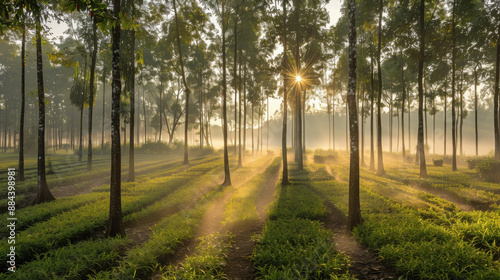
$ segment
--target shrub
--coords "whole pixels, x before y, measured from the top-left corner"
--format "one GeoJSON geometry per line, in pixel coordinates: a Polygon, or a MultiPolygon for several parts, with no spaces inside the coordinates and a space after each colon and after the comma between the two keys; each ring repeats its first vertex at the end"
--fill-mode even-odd
{"type": "Polygon", "coordinates": [[[452,157],[450,156],[443,156],[444,163],[450,165],[452,164],[452,157]]]}
{"type": "Polygon", "coordinates": [[[478,164],[483,161],[487,159],[488,158],[482,157],[473,157],[475,158],[470,158],[466,160],[468,168],[471,170],[477,167],[478,164]]]}
{"type": "Polygon", "coordinates": [[[314,155],[314,162],[319,164],[332,163],[337,159],[337,157],[332,155],[314,155]]]}
{"type": "Polygon", "coordinates": [[[476,167],[479,175],[483,180],[491,182],[500,182],[500,161],[497,161],[491,158],[489,158],[478,163],[476,167]]]}
{"type": "Polygon", "coordinates": [[[439,159],[437,160],[433,160],[434,167],[435,166],[439,167],[443,166],[444,161],[443,159],[439,159]]]}
{"type": "Polygon", "coordinates": [[[147,141],[138,149],[140,152],[147,153],[166,153],[171,151],[171,147],[166,143],[160,142],[147,141]]]}

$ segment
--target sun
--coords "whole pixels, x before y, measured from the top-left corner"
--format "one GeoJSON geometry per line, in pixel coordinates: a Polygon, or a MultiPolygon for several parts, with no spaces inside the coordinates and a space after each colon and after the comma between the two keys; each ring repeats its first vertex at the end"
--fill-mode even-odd
{"type": "Polygon", "coordinates": [[[296,77],[296,81],[299,82],[301,82],[302,79],[300,75],[297,75],[296,77]]]}

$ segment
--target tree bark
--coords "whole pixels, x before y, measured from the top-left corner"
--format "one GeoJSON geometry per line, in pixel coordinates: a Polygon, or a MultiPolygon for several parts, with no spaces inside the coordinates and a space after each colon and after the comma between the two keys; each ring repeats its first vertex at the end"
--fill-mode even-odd
{"type": "MultiPolygon", "coordinates": [[[[238,127],[238,168],[242,168],[242,141],[241,136],[242,138],[241,132],[242,118],[241,89],[241,51],[240,49],[240,54],[239,73],[238,82],[239,80],[238,87],[238,99],[239,107],[238,112],[239,110],[238,127]]],[[[236,86],[235,89],[236,91],[236,86]]]]}
{"type": "Polygon", "coordinates": [[[497,40],[496,58],[495,69],[495,73],[494,96],[494,124],[495,146],[495,159],[500,161],[500,138],[499,107],[499,94],[500,88],[499,90],[500,68],[500,25],[498,29],[499,34],[497,40]]]}
{"type": "Polygon", "coordinates": [[[19,181],[24,181],[24,128],[25,106],[25,71],[26,63],[25,54],[26,32],[25,19],[23,15],[22,29],[23,31],[22,35],[21,50],[21,110],[20,122],[19,141],[19,166],[18,177],[19,181]]]}
{"type": "Polygon", "coordinates": [[[112,29],[112,91],[111,130],[111,171],[110,194],[110,205],[109,220],[107,225],[106,236],[110,237],[125,236],[125,232],[122,219],[121,194],[121,160],[120,137],[120,105],[121,87],[120,64],[120,32],[121,30],[119,17],[120,9],[120,0],[113,0],[114,10],[115,24],[112,29]]]}
{"type": "Polygon", "coordinates": [[[105,97],[106,79],[106,70],[104,67],[102,75],[103,93],[103,103],[102,122],[102,130],[101,135],[102,133],[101,140],[101,155],[103,155],[104,143],[104,131],[105,113],[105,97]]]}
{"type": "Polygon", "coordinates": [[[475,148],[476,156],[478,156],[478,105],[477,85],[478,83],[477,71],[478,70],[474,71],[474,103],[475,123],[475,148]]]}
{"type": "Polygon", "coordinates": [[[424,65],[425,45],[425,4],[424,0],[420,0],[420,46],[419,57],[418,80],[419,108],[418,114],[419,118],[418,137],[418,149],[420,165],[420,177],[423,178],[427,177],[427,173],[425,156],[424,143],[424,138],[423,115],[423,69],[424,65]]]}
{"type": "Polygon", "coordinates": [[[90,76],[90,81],[89,90],[90,94],[89,105],[88,128],[88,149],[87,166],[87,170],[92,171],[92,118],[93,114],[94,92],[94,83],[96,63],[97,51],[97,22],[95,16],[92,16],[93,26],[93,32],[92,30],[93,38],[93,48],[91,61],[90,76]]]}
{"type": "Polygon", "coordinates": [[[46,181],[45,162],[45,98],[43,74],[42,48],[41,37],[41,7],[37,6],[38,10],[35,12],[36,30],[36,44],[37,66],[37,76],[38,98],[39,119],[38,122],[38,149],[37,172],[37,194],[32,204],[37,204],[54,200],[56,200],[49,189],[46,181]]]}
{"type": "Polygon", "coordinates": [[[374,71],[373,60],[373,56],[371,56],[371,73],[370,80],[371,86],[370,107],[370,161],[369,170],[371,171],[375,171],[374,150],[374,71]]]}
{"type": "Polygon", "coordinates": [[[350,160],[349,189],[349,201],[348,222],[347,231],[353,231],[354,227],[361,223],[361,217],[359,195],[359,160],[358,137],[358,128],[356,102],[355,92],[356,88],[356,45],[355,6],[355,0],[349,0],[348,4],[349,8],[349,72],[348,91],[347,102],[349,103],[350,135],[351,139],[350,160]]]}
{"type": "Polygon", "coordinates": [[[226,30],[225,7],[225,3],[223,0],[222,5],[222,42],[223,72],[223,78],[222,82],[223,90],[223,123],[224,157],[224,169],[225,177],[224,181],[222,185],[225,186],[230,186],[231,182],[229,164],[228,154],[227,139],[227,97],[226,64],[226,39],[225,34],[226,30]]]}
{"type": "Polygon", "coordinates": [[[177,44],[179,55],[179,62],[180,62],[182,78],[185,89],[186,100],[185,109],[185,121],[184,126],[185,130],[184,137],[185,135],[184,148],[184,164],[189,164],[188,153],[188,125],[189,107],[190,93],[191,91],[187,83],[184,67],[183,57],[180,38],[179,23],[177,13],[176,4],[176,0],[173,0],[174,12],[175,16],[176,28],[176,34],[177,44]]]}
{"type": "Polygon", "coordinates": [[[381,176],[385,174],[383,162],[382,139],[382,132],[381,109],[382,87],[382,81],[381,58],[381,52],[382,22],[383,0],[379,0],[379,15],[378,38],[378,44],[377,59],[378,81],[379,79],[378,88],[377,111],[377,150],[378,154],[377,171],[377,175],[381,176]]]}
{"type": "MultiPolygon", "coordinates": [[[[452,171],[457,171],[456,156],[456,125],[455,121],[456,117],[455,102],[455,75],[456,67],[455,63],[456,51],[456,44],[455,31],[456,27],[455,16],[455,9],[456,1],[453,1],[452,30],[452,101],[451,105],[452,109],[452,171]]],[[[498,124],[494,127],[498,128],[498,124]]],[[[495,106],[496,109],[499,106],[495,106]]],[[[497,120],[496,116],[494,120],[497,120]]],[[[500,158],[500,152],[499,154],[499,160],[500,158]]],[[[500,151],[500,146],[499,149],[500,151]]]]}

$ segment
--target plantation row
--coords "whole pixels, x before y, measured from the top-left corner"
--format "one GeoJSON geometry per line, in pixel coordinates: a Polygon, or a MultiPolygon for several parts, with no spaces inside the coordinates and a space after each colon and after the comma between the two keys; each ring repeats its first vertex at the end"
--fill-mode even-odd
{"type": "MultiPolygon", "coordinates": [[[[383,263],[393,268],[401,275],[409,279],[500,279],[500,223],[500,216],[496,204],[500,199],[499,195],[495,194],[500,188],[499,184],[481,182],[473,179],[474,173],[465,169],[452,173],[445,167],[429,167],[429,179],[418,179],[418,170],[410,165],[400,165],[396,167],[387,168],[388,174],[384,177],[380,177],[367,170],[362,170],[360,193],[364,222],[353,231],[358,241],[377,252],[383,263]],[[449,193],[469,204],[482,203],[492,210],[487,212],[479,211],[464,212],[460,210],[458,205],[425,191],[419,191],[421,187],[444,192],[443,197],[449,193]]],[[[329,200],[346,215],[348,207],[348,165],[340,161],[329,167],[333,174],[329,175],[325,165],[313,164],[307,168],[312,174],[311,186],[329,200]]]]}
{"type": "MultiPolygon", "coordinates": [[[[64,277],[71,279],[78,278],[94,270],[98,271],[114,262],[123,251],[133,245],[129,239],[114,239],[100,240],[98,232],[106,223],[108,202],[106,193],[103,199],[59,214],[55,212],[44,215],[51,217],[44,221],[42,217],[34,218],[39,222],[19,233],[16,250],[18,261],[26,264],[20,266],[16,277],[22,276],[28,279],[44,279],[64,277]],[[92,235],[91,240],[83,241],[92,235]],[[67,259],[75,260],[68,264],[67,259]],[[74,242],[73,246],[67,243],[74,242]],[[35,259],[36,253],[40,255],[35,259]]],[[[136,258],[138,262],[148,262],[144,255],[148,248],[160,254],[168,254],[170,245],[173,249],[179,242],[191,236],[197,220],[203,212],[210,197],[215,195],[219,188],[221,161],[209,158],[196,165],[172,175],[135,183],[125,183],[123,187],[123,206],[124,220],[128,225],[145,218],[154,216],[166,209],[170,209],[168,216],[154,227],[151,239],[136,249],[136,258]],[[190,225],[192,229],[185,231],[186,225],[190,225]]],[[[235,171],[233,177],[235,181],[242,181],[256,169],[269,164],[269,158],[263,158],[250,163],[248,168],[235,171]]],[[[143,271],[143,265],[127,261],[133,274],[143,271]]],[[[99,196],[105,188],[96,188],[94,193],[73,197],[75,199],[87,196],[99,196]]],[[[64,200],[57,200],[44,206],[58,206],[64,200]]],[[[46,208],[58,212],[62,206],[46,208]]],[[[128,258],[134,259],[134,250],[131,250],[128,258]]],[[[5,245],[2,252],[8,249],[5,245]]],[[[33,216],[39,211],[33,211],[33,216]]],[[[3,245],[8,243],[4,240],[3,245]]],[[[14,277],[9,274],[5,276],[14,277]]]]}

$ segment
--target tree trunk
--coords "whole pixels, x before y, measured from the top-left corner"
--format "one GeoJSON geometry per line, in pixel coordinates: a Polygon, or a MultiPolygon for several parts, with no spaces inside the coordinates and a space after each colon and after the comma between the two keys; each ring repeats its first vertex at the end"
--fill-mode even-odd
{"type": "Polygon", "coordinates": [[[377,171],[377,175],[381,176],[385,174],[383,162],[382,139],[382,132],[381,109],[382,87],[382,81],[381,58],[381,46],[382,28],[381,26],[382,22],[383,0],[379,0],[379,15],[378,38],[378,49],[377,56],[378,78],[379,81],[378,86],[377,113],[377,148],[378,154],[377,171]]]}
{"type": "Polygon", "coordinates": [[[243,128],[244,126],[243,135],[243,158],[245,157],[246,149],[246,138],[247,124],[246,119],[247,121],[247,108],[246,89],[246,74],[247,68],[246,63],[245,61],[243,76],[243,95],[244,109],[243,116],[244,114],[243,128]]]}
{"type": "MultiPolygon", "coordinates": [[[[238,168],[242,168],[242,141],[241,136],[242,138],[241,131],[242,111],[241,92],[242,88],[241,87],[241,49],[240,51],[240,61],[239,65],[238,90],[238,99],[239,107],[238,112],[239,110],[238,129],[238,168]]],[[[236,87],[235,85],[235,89],[236,91],[236,87]]],[[[235,78],[236,80],[236,75],[235,78]]]]}
{"type": "Polygon", "coordinates": [[[500,88],[499,90],[500,68],[500,25],[498,28],[499,34],[497,40],[496,59],[495,68],[495,72],[494,95],[494,124],[495,146],[495,159],[500,161],[500,138],[499,107],[499,94],[500,88]]]}
{"type": "MultiPolygon", "coordinates": [[[[130,57],[131,55],[130,73],[128,73],[129,78],[127,82],[129,86],[130,104],[130,129],[129,138],[130,136],[129,145],[129,167],[128,182],[134,182],[135,180],[135,130],[135,71],[136,73],[135,64],[135,30],[130,30],[127,32],[130,37],[128,41],[129,46],[127,46],[130,57]]],[[[135,8],[136,7],[132,6],[132,13],[135,14],[135,8]]],[[[134,5],[133,0],[130,4],[134,5]]]]}
{"type": "Polygon", "coordinates": [[[90,73],[90,81],[89,90],[90,94],[89,105],[88,128],[88,136],[89,140],[88,149],[87,170],[90,171],[92,170],[92,118],[93,114],[94,92],[94,81],[96,64],[97,50],[97,21],[94,15],[92,19],[93,23],[93,48],[90,73]]]}
{"type": "Polygon", "coordinates": [[[180,36],[179,25],[176,6],[176,0],[173,0],[173,4],[175,17],[176,27],[176,34],[177,44],[179,55],[179,62],[180,62],[182,78],[185,89],[186,98],[185,111],[185,122],[184,126],[185,130],[184,137],[185,135],[184,148],[184,164],[189,164],[188,153],[188,126],[189,106],[190,90],[186,79],[184,67],[182,50],[181,45],[180,36]]]}
{"type": "MultiPolygon", "coordinates": [[[[302,127],[302,106],[301,97],[302,87],[301,82],[298,82],[295,87],[296,95],[296,99],[297,129],[296,133],[297,137],[296,150],[297,148],[297,156],[298,170],[303,170],[303,164],[302,127]]],[[[301,76],[300,51],[301,37],[300,30],[300,26],[298,23],[296,26],[296,35],[297,39],[295,52],[296,51],[295,57],[296,61],[296,75],[301,76]]],[[[295,12],[296,17],[295,21],[300,23],[300,5],[301,1],[294,0],[294,6],[297,11],[295,12]]]]}
{"type": "MultiPolygon", "coordinates": [[[[238,23],[238,11],[239,5],[237,4],[236,6],[234,20],[234,31],[233,29],[234,35],[234,64],[233,68],[234,88],[235,93],[234,98],[234,116],[235,120],[234,139],[234,153],[236,156],[237,152],[237,144],[236,146],[237,138],[237,96],[238,92],[237,87],[237,63],[238,41],[237,31],[238,23]]],[[[238,162],[238,166],[240,165],[238,162]]]]}
{"type": "Polygon", "coordinates": [[[366,167],[365,159],[364,154],[364,134],[365,136],[364,125],[365,122],[364,115],[365,97],[364,86],[362,92],[363,94],[361,104],[362,107],[361,112],[361,154],[361,165],[362,167],[366,167]]]}
{"type": "Polygon", "coordinates": [[[419,118],[418,137],[418,149],[420,165],[420,177],[423,178],[427,177],[427,173],[425,156],[424,145],[424,138],[423,115],[423,94],[423,69],[424,65],[425,31],[425,4],[424,0],[420,0],[420,48],[419,57],[418,80],[419,108],[418,114],[419,118]]]}
{"type": "Polygon", "coordinates": [[[25,53],[26,33],[25,18],[23,17],[22,27],[23,33],[22,32],[21,59],[21,107],[20,125],[19,138],[19,166],[18,177],[19,181],[24,181],[24,127],[25,105],[25,70],[26,64],[25,53]]]}
{"type": "Polygon", "coordinates": [[[355,0],[349,0],[349,76],[347,102],[349,103],[350,135],[351,139],[350,160],[349,189],[349,201],[348,222],[347,231],[353,231],[354,227],[361,223],[361,218],[359,194],[359,158],[357,113],[355,92],[356,88],[356,45],[355,6],[355,0]]]}
{"type": "Polygon", "coordinates": [[[478,156],[478,109],[477,105],[478,105],[477,85],[478,84],[477,69],[474,73],[474,103],[475,123],[475,148],[476,156],[478,156]]]}
{"type": "MultiPolygon", "coordinates": [[[[110,205],[109,220],[107,225],[106,236],[111,237],[121,236],[124,237],[125,233],[122,220],[121,195],[121,160],[120,137],[120,105],[121,87],[120,64],[120,22],[118,19],[112,29],[112,96],[111,125],[111,171],[110,194],[110,205]]],[[[119,18],[120,8],[120,0],[113,0],[115,18],[119,18]]]]}
{"type": "Polygon", "coordinates": [[[105,113],[105,97],[106,79],[106,69],[103,69],[102,77],[103,91],[103,103],[102,122],[102,130],[101,135],[102,133],[101,140],[101,155],[103,155],[104,143],[104,138],[105,134],[104,131],[105,113]]]}
{"type": "Polygon", "coordinates": [[[225,35],[226,31],[225,21],[226,23],[225,14],[225,4],[226,3],[222,2],[222,42],[223,72],[223,78],[222,82],[223,90],[223,123],[224,157],[224,167],[225,179],[222,185],[225,186],[230,186],[231,184],[230,174],[228,153],[227,140],[227,110],[226,106],[227,102],[227,93],[226,70],[226,39],[225,35]]]}
{"type": "Polygon", "coordinates": [[[371,86],[370,107],[370,161],[369,170],[371,171],[375,171],[374,150],[374,72],[373,59],[373,55],[370,60],[371,62],[371,73],[370,80],[371,86]]]}
{"type": "Polygon", "coordinates": [[[55,200],[49,189],[46,181],[45,162],[45,98],[43,74],[42,48],[41,37],[41,11],[35,12],[36,28],[36,44],[37,66],[37,75],[38,97],[39,118],[38,123],[38,149],[37,172],[37,194],[32,204],[37,204],[50,201],[55,200]]]}
{"type": "Polygon", "coordinates": [[[282,73],[283,83],[283,116],[282,139],[282,158],[283,164],[282,183],[281,181],[282,186],[288,186],[290,183],[288,179],[287,151],[287,113],[288,109],[287,100],[287,80],[285,72],[287,68],[288,64],[287,51],[287,30],[286,19],[287,15],[286,4],[285,0],[282,2],[283,6],[283,32],[282,36],[283,48],[282,73]]]}
{"type": "Polygon", "coordinates": [[[446,156],[446,150],[447,142],[446,144],[447,132],[447,76],[445,79],[444,102],[444,132],[443,130],[444,136],[444,156],[446,156]]]}
{"type": "MultiPolygon", "coordinates": [[[[456,1],[453,1],[452,30],[452,104],[451,102],[452,110],[452,154],[453,152],[452,161],[452,171],[457,171],[456,156],[456,125],[455,121],[456,117],[455,102],[455,73],[456,69],[455,60],[456,52],[455,47],[456,43],[455,32],[456,25],[455,18],[455,9],[456,1]]],[[[498,128],[498,124],[494,127],[498,128]]],[[[496,115],[494,120],[497,120],[496,115]]],[[[499,106],[495,106],[496,109],[499,106]]],[[[499,154],[499,160],[500,158],[500,152],[499,154]]]]}

